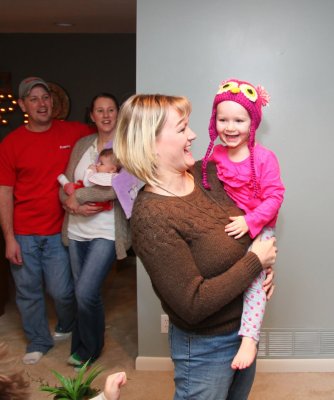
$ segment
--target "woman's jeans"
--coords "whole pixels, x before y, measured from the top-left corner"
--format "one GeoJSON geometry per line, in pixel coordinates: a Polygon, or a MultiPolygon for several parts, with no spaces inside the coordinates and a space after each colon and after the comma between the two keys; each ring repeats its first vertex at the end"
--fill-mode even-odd
{"type": "Polygon", "coordinates": [[[90,359],[93,361],[98,358],[104,345],[105,318],[101,290],[104,281],[115,259],[115,241],[98,238],[88,241],[83,241],[69,240],[69,247],[70,256],[75,288],[75,292],[77,303],[77,313],[75,325],[72,336],[71,354],[75,353],[84,361],[90,359]]]}
{"type": "Polygon", "coordinates": [[[53,299],[58,319],[58,323],[56,327],[56,331],[63,332],[68,332],[72,330],[76,308],[75,303],[74,288],[68,253],[62,244],[60,234],[47,236],[31,235],[14,235],[20,246],[23,259],[23,266],[11,264],[11,270],[16,286],[16,302],[20,312],[23,324],[24,331],[28,341],[27,352],[39,351],[45,354],[53,345],[53,341],[49,329],[45,303],[43,282],[45,282],[46,289],[53,299]]]}
{"type": "Polygon", "coordinates": [[[174,400],[245,400],[247,399],[253,383],[256,368],[255,361],[248,369],[234,371],[231,367],[231,363],[240,346],[240,338],[237,331],[224,335],[209,336],[192,334],[181,330],[171,324],[169,331],[169,342],[174,368],[175,393],[174,400]]]}

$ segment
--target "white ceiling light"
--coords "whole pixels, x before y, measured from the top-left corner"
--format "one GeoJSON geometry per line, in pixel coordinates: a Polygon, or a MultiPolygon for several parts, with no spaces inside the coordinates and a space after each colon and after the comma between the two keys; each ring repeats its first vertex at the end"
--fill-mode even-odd
{"type": "Polygon", "coordinates": [[[56,22],[55,25],[59,27],[71,27],[75,25],[73,23],[65,22],[56,22]]]}

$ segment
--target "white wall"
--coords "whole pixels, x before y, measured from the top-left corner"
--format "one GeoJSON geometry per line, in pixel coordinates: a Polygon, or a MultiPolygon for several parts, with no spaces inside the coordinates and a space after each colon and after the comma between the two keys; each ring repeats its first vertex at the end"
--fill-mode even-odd
{"type": "MultiPolygon", "coordinates": [[[[219,83],[222,79],[234,77],[263,85],[271,95],[270,107],[264,109],[264,115],[257,139],[277,153],[280,161],[283,179],[286,186],[286,195],[278,226],[279,257],[277,263],[276,291],[266,313],[264,326],[270,331],[274,330],[313,332],[316,342],[319,338],[317,332],[325,332],[330,339],[334,331],[334,318],[332,310],[334,299],[333,230],[334,226],[333,209],[334,200],[333,179],[334,119],[333,84],[334,66],[333,25],[334,5],[333,0],[233,0],[137,0],[137,92],[156,92],[188,96],[194,105],[190,124],[198,136],[194,149],[195,158],[204,156],[208,142],[207,128],[211,110],[211,104],[219,83]]],[[[144,271],[139,267],[138,295],[139,313],[139,356],[168,356],[166,337],[159,333],[160,309],[152,292],[148,293],[149,288],[144,271]],[[145,298],[140,297],[145,290],[145,298]]],[[[324,348],[315,357],[333,357],[334,350],[324,348]]]]}

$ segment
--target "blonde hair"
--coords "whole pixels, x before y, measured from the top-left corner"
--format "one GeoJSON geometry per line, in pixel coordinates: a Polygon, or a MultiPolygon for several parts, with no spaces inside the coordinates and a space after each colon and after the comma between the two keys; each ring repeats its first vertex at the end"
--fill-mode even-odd
{"type": "Polygon", "coordinates": [[[191,111],[191,105],[189,101],[186,97],[155,94],[139,94],[131,97],[123,104],[120,110],[113,147],[115,154],[125,168],[139,179],[150,185],[156,185],[160,183],[157,173],[157,161],[155,149],[155,145],[156,139],[165,124],[169,108],[172,107],[179,113],[182,119],[188,117],[191,111]]]}

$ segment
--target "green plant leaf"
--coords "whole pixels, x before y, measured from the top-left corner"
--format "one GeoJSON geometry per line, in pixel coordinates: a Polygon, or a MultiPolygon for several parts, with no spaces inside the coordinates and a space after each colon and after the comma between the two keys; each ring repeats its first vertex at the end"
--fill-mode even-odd
{"type": "Polygon", "coordinates": [[[49,392],[51,393],[55,393],[59,390],[57,388],[46,386],[40,386],[40,390],[43,391],[49,392]]]}
{"type": "Polygon", "coordinates": [[[95,366],[90,372],[87,376],[85,382],[85,384],[89,386],[92,382],[98,375],[104,371],[104,368],[103,368],[99,366],[95,366]]]}
{"type": "Polygon", "coordinates": [[[80,386],[83,382],[83,377],[88,367],[90,360],[87,360],[83,365],[80,370],[76,378],[75,378],[78,385],[80,386]]]}
{"type": "Polygon", "coordinates": [[[71,385],[71,378],[67,378],[62,375],[56,371],[54,370],[52,370],[52,372],[61,383],[65,389],[71,385]]]}
{"type": "Polygon", "coordinates": [[[41,385],[40,388],[41,391],[45,391],[51,393],[58,398],[56,400],[82,400],[86,395],[92,396],[96,395],[100,391],[97,389],[93,389],[89,386],[92,382],[104,369],[99,366],[95,366],[87,375],[86,377],[84,376],[87,371],[90,361],[89,359],[82,367],[79,372],[77,376],[73,378],[67,378],[53,369],[52,372],[61,384],[61,386],[57,386],[41,385]]]}

